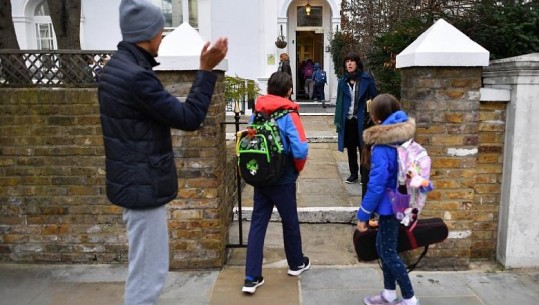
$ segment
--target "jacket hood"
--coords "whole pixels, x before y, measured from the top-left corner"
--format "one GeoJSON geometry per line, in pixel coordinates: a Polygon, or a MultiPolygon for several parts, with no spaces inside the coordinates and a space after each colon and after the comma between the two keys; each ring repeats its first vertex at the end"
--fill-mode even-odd
{"type": "Polygon", "coordinates": [[[258,98],[255,104],[255,111],[264,113],[269,114],[277,110],[281,109],[285,109],[290,110],[299,111],[299,105],[286,98],[274,95],[265,95],[258,98]]]}
{"type": "Polygon", "coordinates": [[[416,127],[415,118],[410,118],[402,111],[397,111],[389,116],[381,125],[376,125],[366,129],[363,133],[364,142],[368,145],[381,144],[400,144],[414,137],[416,127]]]}

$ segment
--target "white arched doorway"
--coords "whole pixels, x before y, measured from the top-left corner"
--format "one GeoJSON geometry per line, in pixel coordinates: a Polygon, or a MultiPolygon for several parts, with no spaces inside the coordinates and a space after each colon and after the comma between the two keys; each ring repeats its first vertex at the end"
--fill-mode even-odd
{"type": "Polygon", "coordinates": [[[305,98],[301,69],[301,63],[309,58],[316,62],[320,63],[323,69],[327,72],[328,78],[328,85],[325,89],[325,96],[327,101],[334,101],[336,94],[336,85],[337,81],[335,76],[331,54],[329,50],[330,41],[333,31],[339,27],[340,23],[340,1],[330,0],[284,0],[280,8],[278,14],[278,25],[283,28],[283,32],[286,33],[287,47],[281,51],[286,52],[290,55],[290,60],[293,73],[295,93],[294,99],[300,100],[305,98]],[[305,7],[308,3],[311,7],[311,12],[308,17],[305,11],[305,7]]]}

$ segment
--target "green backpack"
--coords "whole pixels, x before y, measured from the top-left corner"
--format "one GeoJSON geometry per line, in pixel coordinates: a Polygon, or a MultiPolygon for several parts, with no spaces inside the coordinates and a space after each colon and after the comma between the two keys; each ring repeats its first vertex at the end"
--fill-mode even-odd
{"type": "Polygon", "coordinates": [[[269,115],[259,112],[255,112],[253,120],[245,130],[238,132],[237,138],[236,151],[238,159],[238,164],[240,173],[245,182],[256,187],[264,186],[273,184],[282,176],[285,171],[288,158],[283,149],[283,139],[276,120],[293,111],[289,110],[277,110],[269,115]]]}

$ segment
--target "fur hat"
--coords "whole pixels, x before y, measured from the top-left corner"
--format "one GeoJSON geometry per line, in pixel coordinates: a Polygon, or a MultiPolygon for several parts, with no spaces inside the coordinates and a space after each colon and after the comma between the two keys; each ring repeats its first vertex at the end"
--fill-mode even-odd
{"type": "Polygon", "coordinates": [[[155,37],[164,27],[165,23],[165,19],[161,9],[147,0],[122,0],[119,8],[120,20],[120,26],[124,42],[125,41],[135,43],[144,41],[148,41],[155,37]]]}

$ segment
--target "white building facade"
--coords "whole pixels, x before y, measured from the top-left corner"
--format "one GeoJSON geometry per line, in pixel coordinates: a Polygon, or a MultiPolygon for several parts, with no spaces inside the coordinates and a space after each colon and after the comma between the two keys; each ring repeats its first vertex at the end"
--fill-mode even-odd
{"type": "MultiPolygon", "coordinates": [[[[295,92],[299,92],[300,76],[298,72],[301,62],[309,58],[319,63],[328,74],[328,86],[326,86],[326,100],[335,98],[337,82],[329,49],[329,43],[333,32],[340,26],[340,0],[234,0],[149,0],[162,7],[166,17],[168,30],[172,30],[185,20],[198,30],[203,40],[213,41],[218,37],[224,36],[229,38],[228,69],[227,74],[257,81],[264,93],[267,80],[272,73],[277,70],[280,54],[284,52],[289,54],[293,75],[295,92]],[[277,47],[275,43],[281,33],[288,45],[282,49],[277,47]],[[310,14],[306,14],[306,5],[311,7],[310,14]]],[[[115,50],[117,44],[121,39],[118,8],[121,0],[82,0],[81,25],[81,46],[83,50],[115,50]]],[[[56,49],[56,42],[45,0],[11,0],[13,19],[20,49],[56,49]]]]}

